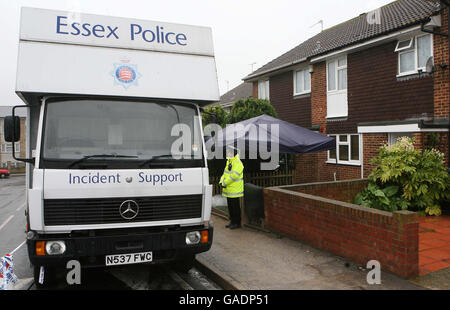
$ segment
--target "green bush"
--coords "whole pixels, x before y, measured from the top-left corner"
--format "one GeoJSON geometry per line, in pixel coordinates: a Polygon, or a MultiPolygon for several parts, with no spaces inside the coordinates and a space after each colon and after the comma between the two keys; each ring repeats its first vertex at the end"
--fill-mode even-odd
{"type": "Polygon", "coordinates": [[[231,111],[228,115],[227,119],[227,123],[231,124],[246,120],[252,118],[265,114],[276,118],[277,114],[274,108],[268,100],[260,99],[255,99],[252,97],[248,97],[248,98],[235,101],[232,107],[231,111]]]}
{"type": "Polygon", "coordinates": [[[441,209],[438,201],[450,197],[449,176],[443,161],[444,155],[435,149],[429,149],[421,151],[414,149],[413,144],[414,140],[406,137],[401,137],[395,145],[391,146],[384,146],[379,149],[379,155],[372,160],[373,164],[377,165],[369,177],[369,186],[355,197],[355,203],[387,211],[404,210],[406,209],[423,213],[430,215],[441,215],[441,209]]]}
{"type": "Polygon", "coordinates": [[[221,126],[221,127],[225,127],[227,123],[227,114],[225,110],[219,105],[215,105],[217,106],[210,106],[204,109],[207,112],[215,114],[218,118],[216,120],[212,115],[205,113],[201,113],[202,119],[202,123],[203,127],[211,123],[215,123],[217,120],[217,124],[221,126]]]}

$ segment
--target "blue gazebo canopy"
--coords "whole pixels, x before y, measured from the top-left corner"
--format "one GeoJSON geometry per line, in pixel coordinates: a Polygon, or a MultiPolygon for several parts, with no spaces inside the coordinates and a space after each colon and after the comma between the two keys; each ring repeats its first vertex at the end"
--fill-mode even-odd
{"type": "Polygon", "coordinates": [[[272,149],[275,145],[273,144],[278,142],[279,153],[293,154],[312,153],[330,150],[336,148],[334,139],[324,135],[296,125],[272,117],[267,115],[262,115],[257,117],[233,124],[226,127],[216,134],[214,138],[209,138],[206,143],[213,143],[217,146],[237,145],[244,144],[247,150],[253,145],[257,145],[266,140],[272,149]],[[278,125],[278,133],[273,129],[272,125],[278,125]],[[239,129],[232,134],[231,128],[239,129]]]}

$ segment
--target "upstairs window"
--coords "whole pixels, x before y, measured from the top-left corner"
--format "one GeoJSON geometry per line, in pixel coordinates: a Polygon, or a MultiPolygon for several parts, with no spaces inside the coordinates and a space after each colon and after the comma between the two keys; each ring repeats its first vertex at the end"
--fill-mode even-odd
{"type": "Polygon", "coordinates": [[[327,62],[327,66],[328,84],[327,82],[329,92],[336,91],[347,90],[347,59],[345,55],[344,57],[335,59],[327,62]]]}
{"type": "Polygon", "coordinates": [[[270,100],[269,87],[269,80],[262,80],[258,81],[258,98],[261,99],[265,99],[270,100]]]}
{"type": "Polygon", "coordinates": [[[421,70],[425,71],[426,67],[427,60],[433,55],[432,48],[432,34],[426,34],[424,35],[416,36],[412,38],[405,40],[398,41],[396,47],[395,52],[398,52],[398,72],[399,76],[404,75],[414,74],[421,70]]]}
{"type": "Polygon", "coordinates": [[[347,56],[343,56],[338,58],[332,59],[327,61],[327,107],[327,118],[333,118],[348,117],[347,78],[347,56]]]}
{"type": "Polygon", "coordinates": [[[310,69],[299,69],[301,70],[294,71],[294,95],[299,95],[309,93],[311,92],[311,76],[309,70],[310,69]]]}
{"type": "Polygon", "coordinates": [[[397,44],[395,51],[396,52],[402,51],[411,48],[413,46],[413,42],[414,42],[413,38],[411,38],[406,40],[400,41],[398,41],[397,44]]]}

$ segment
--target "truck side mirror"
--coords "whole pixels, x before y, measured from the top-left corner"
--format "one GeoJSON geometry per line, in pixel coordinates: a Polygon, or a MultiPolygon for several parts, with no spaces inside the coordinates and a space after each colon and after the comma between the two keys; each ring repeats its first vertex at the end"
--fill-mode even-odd
{"type": "Polygon", "coordinates": [[[4,119],[4,138],[6,142],[16,142],[20,141],[20,117],[18,116],[6,116],[4,119]]]}

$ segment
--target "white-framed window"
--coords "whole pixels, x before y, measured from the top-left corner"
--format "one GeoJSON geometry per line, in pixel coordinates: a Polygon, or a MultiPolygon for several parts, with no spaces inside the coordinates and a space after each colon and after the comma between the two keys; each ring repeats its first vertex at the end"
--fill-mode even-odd
{"type": "Polygon", "coordinates": [[[340,164],[361,165],[361,153],[362,149],[361,140],[362,140],[360,134],[337,134],[335,135],[328,135],[336,140],[336,149],[328,151],[328,163],[336,163],[336,158],[339,165],[340,164]]]}
{"type": "Polygon", "coordinates": [[[398,74],[399,76],[412,74],[416,74],[419,70],[425,71],[426,65],[428,59],[433,56],[433,39],[432,34],[426,34],[422,35],[419,35],[406,40],[402,40],[398,41],[395,52],[398,52],[398,74]]]}
{"type": "Polygon", "coordinates": [[[261,99],[265,99],[270,100],[269,85],[269,80],[262,80],[258,81],[258,98],[261,99]]]}
{"type": "Polygon", "coordinates": [[[0,167],[3,168],[7,168],[8,165],[7,162],[2,162],[0,167]]]}
{"type": "Polygon", "coordinates": [[[298,70],[294,71],[294,77],[293,75],[294,85],[294,96],[299,95],[306,94],[311,92],[311,75],[309,71],[309,68],[305,68],[298,70]]]}
{"type": "MultiPolygon", "coordinates": [[[[12,143],[2,143],[1,146],[1,153],[11,153],[12,151],[12,143]]],[[[15,153],[20,153],[20,142],[16,142],[15,145],[15,153]]]]}
{"type": "Polygon", "coordinates": [[[346,90],[347,88],[347,57],[346,56],[337,58],[327,62],[327,86],[328,92],[346,90]]]}
{"type": "Polygon", "coordinates": [[[408,38],[410,39],[402,40],[398,41],[396,47],[395,52],[397,52],[405,50],[411,48],[414,41],[413,38],[408,38]]]}
{"type": "Polygon", "coordinates": [[[327,62],[327,118],[346,117],[348,114],[347,89],[347,56],[345,55],[328,61],[327,62]]]}
{"type": "Polygon", "coordinates": [[[389,133],[388,136],[388,143],[389,145],[393,145],[397,143],[399,138],[400,138],[405,136],[409,138],[411,138],[415,135],[411,132],[404,132],[400,133],[389,133]]]}

